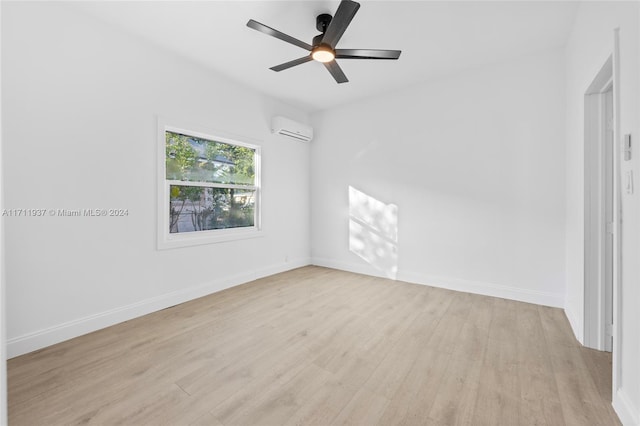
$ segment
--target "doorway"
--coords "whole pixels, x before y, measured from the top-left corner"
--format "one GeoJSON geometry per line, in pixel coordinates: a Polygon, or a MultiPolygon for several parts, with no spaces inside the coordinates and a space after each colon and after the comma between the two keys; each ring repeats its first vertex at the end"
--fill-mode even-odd
{"type": "Polygon", "coordinates": [[[584,267],[585,279],[584,342],[585,346],[603,351],[612,352],[613,346],[613,313],[614,269],[616,252],[614,245],[616,190],[615,180],[616,160],[614,145],[613,59],[610,57],[597,75],[585,94],[585,199],[585,240],[584,267]]]}

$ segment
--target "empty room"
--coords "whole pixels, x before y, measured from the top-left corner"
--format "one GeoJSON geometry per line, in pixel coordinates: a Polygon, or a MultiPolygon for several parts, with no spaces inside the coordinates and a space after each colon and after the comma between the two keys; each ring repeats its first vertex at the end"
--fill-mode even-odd
{"type": "Polygon", "coordinates": [[[0,425],[92,425],[640,425],[640,102],[640,1],[5,1],[0,2],[1,158],[0,425]]]}

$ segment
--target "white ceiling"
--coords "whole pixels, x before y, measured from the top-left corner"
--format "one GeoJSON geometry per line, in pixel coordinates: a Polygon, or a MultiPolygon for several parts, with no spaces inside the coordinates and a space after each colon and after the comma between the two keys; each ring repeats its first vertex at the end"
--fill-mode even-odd
{"type": "Polygon", "coordinates": [[[457,1],[361,1],[361,7],[340,42],[338,48],[400,49],[403,53],[398,61],[352,60],[338,60],[350,82],[338,86],[322,64],[311,62],[278,73],[271,71],[269,67],[306,55],[304,50],[246,27],[246,21],[253,19],[309,43],[316,33],[315,16],[321,13],[334,13],[339,4],[339,0],[307,1],[235,1],[166,2],[76,2],[73,6],[145,38],[249,87],[310,111],[319,110],[404,87],[460,70],[565,45],[579,3],[572,1],[461,2],[457,1]]]}

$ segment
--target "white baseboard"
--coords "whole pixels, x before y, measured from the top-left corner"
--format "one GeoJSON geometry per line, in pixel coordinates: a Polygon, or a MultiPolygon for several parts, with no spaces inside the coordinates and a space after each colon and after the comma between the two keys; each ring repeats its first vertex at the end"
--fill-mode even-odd
{"type": "Polygon", "coordinates": [[[388,278],[384,273],[375,269],[368,265],[340,261],[326,258],[312,257],[311,264],[318,266],[350,272],[366,275],[379,277],[388,278]]]}
{"type": "Polygon", "coordinates": [[[573,331],[574,335],[581,345],[584,345],[584,335],[583,331],[582,324],[578,319],[578,318],[573,310],[566,306],[564,308],[565,314],[573,331]]]}
{"type": "Polygon", "coordinates": [[[624,390],[625,389],[619,389],[614,393],[612,405],[621,422],[625,426],[640,426],[640,412],[637,407],[634,406],[624,390]]]}
{"type": "Polygon", "coordinates": [[[7,344],[7,357],[11,358],[24,354],[76,337],[163,309],[201,297],[238,285],[271,275],[311,264],[309,257],[285,263],[248,271],[184,289],[147,299],[131,304],[60,324],[28,334],[8,339],[7,344]]]}
{"type": "MultiPolygon", "coordinates": [[[[502,298],[530,303],[547,306],[564,308],[564,295],[531,290],[491,283],[466,280],[457,278],[433,276],[425,274],[409,272],[399,272],[396,280],[453,290],[502,298]]],[[[323,258],[313,257],[311,261],[314,265],[327,267],[367,275],[386,277],[383,273],[368,265],[339,261],[323,258]]]]}

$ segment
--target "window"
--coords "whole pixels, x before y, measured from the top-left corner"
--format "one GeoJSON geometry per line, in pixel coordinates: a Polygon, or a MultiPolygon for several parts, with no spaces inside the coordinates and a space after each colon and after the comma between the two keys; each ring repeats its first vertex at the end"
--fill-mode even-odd
{"type": "Polygon", "coordinates": [[[260,148],[256,145],[225,137],[167,126],[159,123],[160,162],[159,205],[160,211],[158,248],[167,248],[217,242],[258,236],[260,229],[260,186],[260,148]]]}

